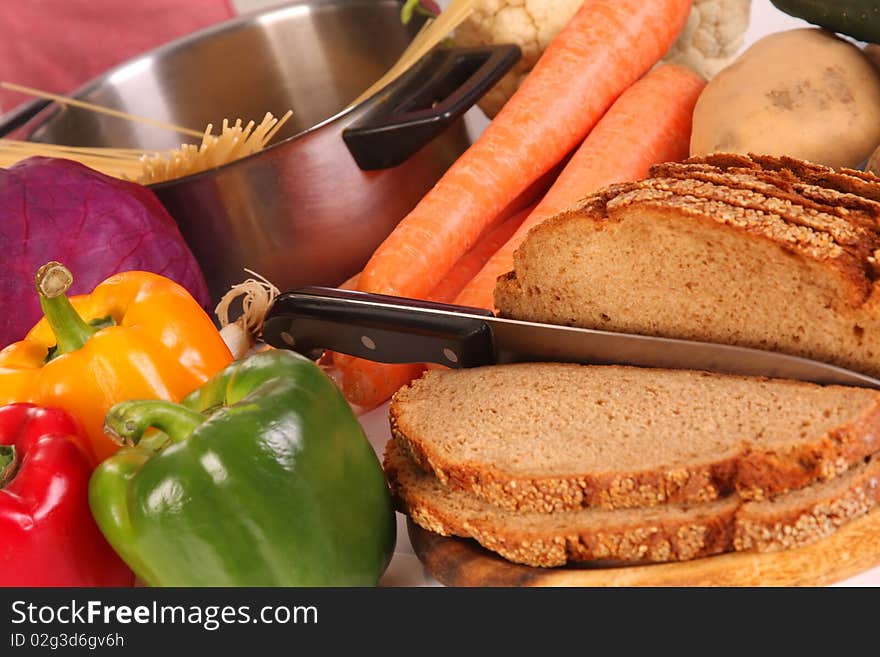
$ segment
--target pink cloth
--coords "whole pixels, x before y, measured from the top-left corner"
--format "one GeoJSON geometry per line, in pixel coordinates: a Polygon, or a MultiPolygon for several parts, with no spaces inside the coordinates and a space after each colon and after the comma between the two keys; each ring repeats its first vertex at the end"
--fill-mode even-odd
{"type": "MultiPolygon", "coordinates": [[[[21,84],[56,93],[66,93],[117,64],[166,42],[235,16],[230,0],[0,0],[0,80],[21,84]]],[[[0,89],[0,114],[31,98],[17,93],[0,89]]]]}

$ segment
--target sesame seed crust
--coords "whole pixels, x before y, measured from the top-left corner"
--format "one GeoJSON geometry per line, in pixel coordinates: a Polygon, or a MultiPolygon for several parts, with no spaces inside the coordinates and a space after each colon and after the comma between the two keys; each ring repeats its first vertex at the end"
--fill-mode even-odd
{"type": "Polygon", "coordinates": [[[865,515],[875,507],[880,499],[880,469],[876,457],[869,465],[859,470],[858,476],[852,477],[846,487],[826,485],[827,494],[816,498],[810,498],[800,507],[779,509],[774,503],[758,502],[745,505],[739,515],[733,539],[735,550],[766,552],[798,547],[831,535],[834,531],[854,519],[865,515]]]}
{"type": "Polygon", "coordinates": [[[878,269],[875,254],[880,248],[880,179],[871,174],[847,169],[835,170],[790,158],[753,155],[715,154],[678,163],[657,164],[651,168],[650,177],[640,181],[612,185],[599,191],[565,211],[545,221],[532,232],[539,234],[569,220],[574,216],[583,216],[598,224],[616,219],[625,209],[634,207],[661,213],[669,212],[710,221],[737,229],[745,236],[771,241],[809,259],[825,263],[854,289],[847,299],[853,308],[862,306],[871,294],[878,269]]]}
{"type": "MultiPolygon", "coordinates": [[[[783,450],[744,440],[712,460],[644,470],[579,472],[564,476],[539,475],[523,476],[506,469],[503,463],[485,464],[464,458],[436,444],[431,435],[416,430],[407,418],[406,402],[431,386],[431,379],[456,373],[434,372],[404,387],[393,397],[389,412],[390,434],[406,455],[424,471],[432,473],[442,484],[466,490],[500,508],[513,511],[535,511],[545,513],[594,507],[610,509],[645,507],[666,504],[693,504],[712,501],[736,492],[743,498],[758,500],[833,478],[870,455],[880,451],[880,394],[856,417],[849,422],[811,440],[793,441],[783,450]]],[[[584,368],[575,365],[545,367],[584,368]]],[[[722,375],[703,374],[711,379],[722,375]]]]}
{"type": "Polygon", "coordinates": [[[620,563],[651,563],[688,560],[732,551],[749,552],[771,552],[801,546],[826,537],[848,522],[866,514],[880,502],[880,460],[874,459],[854,467],[840,479],[759,502],[744,500],[737,495],[698,505],[625,510],[583,510],[548,514],[502,511],[462,491],[444,486],[412,464],[393,440],[388,443],[383,464],[399,509],[420,526],[441,535],[473,538],[484,547],[513,562],[540,567],[553,567],[573,563],[591,562],[597,565],[620,563]]]}

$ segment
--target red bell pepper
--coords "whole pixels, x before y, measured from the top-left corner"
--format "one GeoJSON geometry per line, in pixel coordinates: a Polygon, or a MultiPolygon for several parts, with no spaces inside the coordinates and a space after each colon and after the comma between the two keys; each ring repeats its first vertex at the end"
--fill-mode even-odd
{"type": "Polygon", "coordinates": [[[93,464],[77,442],[83,440],[77,422],[64,411],[23,403],[0,406],[0,586],[132,586],[134,575],[106,542],[92,518],[88,502],[88,486],[93,464]]]}

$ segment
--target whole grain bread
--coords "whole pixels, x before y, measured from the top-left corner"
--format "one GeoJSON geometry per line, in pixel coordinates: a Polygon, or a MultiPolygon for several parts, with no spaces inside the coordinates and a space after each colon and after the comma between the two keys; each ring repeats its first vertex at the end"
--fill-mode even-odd
{"type": "Polygon", "coordinates": [[[514,255],[514,271],[499,279],[494,294],[501,316],[542,322],[742,345],[809,357],[880,377],[880,293],[877,286],[880,233],[880,177],[851,170],[837,171],[789,158],[718,154],[677,164],[656,165],[647,180],[608,187],[532,230],[514,255]]]}
{"type": "Polygon", "coordinates": [[[840,526],[871,511],[880,498],[880,460],[871,457],[834,479],[764,501],[745,501],[737,495],[690,506],[673,504],[637,509],[608,510],[592,509],[551,513],[505,511],[459,489],[449,488],[416,466],[393,440],[388,443],[383,464],[398,506],[420,526],[441,535],[469,537],[511,561],[534,566],[560,566],[570,562],[654,562],[681,561],[732,551],[767,552],[801,546],[828,536],[840,526]]]}
{"type": "Polygon", "coordinates": [[[392,436],[413,461],[445,485],[461,488],[499,507],[511,510],[550,512],[590,507],[625,508],[664,504],[709,502],[737,492],[742,498],[756,500],[831,478],[880,450],[880,393],[874,390],[688,371],[566,364],[526,363],[461,370],[432,371],[396,393],[389,408],[392,436]]]}

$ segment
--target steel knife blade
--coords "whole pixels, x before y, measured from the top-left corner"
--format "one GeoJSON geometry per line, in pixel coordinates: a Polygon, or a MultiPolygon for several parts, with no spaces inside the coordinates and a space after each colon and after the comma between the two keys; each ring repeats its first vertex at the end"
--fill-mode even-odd
{"type": "Polygon", "coordinates": [[[830,364],[770,351],[728,345],[554,325],[496,317],[485,310],[398,297],[320,287],[307,287],[284,293],[275,300],[263,323],[263,341],[274,347],[291,349],[306,354],[325,349],[385,363],[426,362],[457,368],[526,361],[550,361],[712,371],[720,373],[781,378],[880,389],[880,380],[830,364]]]}

